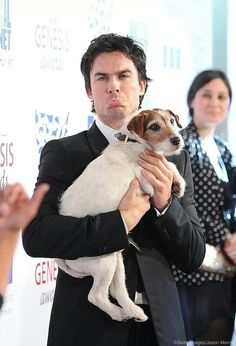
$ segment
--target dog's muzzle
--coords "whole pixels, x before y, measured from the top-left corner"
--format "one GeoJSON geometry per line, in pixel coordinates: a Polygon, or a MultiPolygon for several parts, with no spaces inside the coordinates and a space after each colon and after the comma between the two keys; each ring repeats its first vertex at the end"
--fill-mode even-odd
{"type": "Polygon", "coordinates": [[[176,145],[176,146],[180,144],[180,138],[176,136],[177,137],[172,137],[170,140],[171,144],[176,145]]]}

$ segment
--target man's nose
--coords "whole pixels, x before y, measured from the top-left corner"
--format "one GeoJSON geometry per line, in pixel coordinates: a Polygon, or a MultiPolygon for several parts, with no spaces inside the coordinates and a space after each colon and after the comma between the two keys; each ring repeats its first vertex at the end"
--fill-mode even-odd
{"type": "Polygon", "coordinates": [[[113,78],[110,81],[109,79],[108,86],[108,93],[110,94],[114,93],[118,93],[120,89],[119,82],[117,79],[113,78]]]}

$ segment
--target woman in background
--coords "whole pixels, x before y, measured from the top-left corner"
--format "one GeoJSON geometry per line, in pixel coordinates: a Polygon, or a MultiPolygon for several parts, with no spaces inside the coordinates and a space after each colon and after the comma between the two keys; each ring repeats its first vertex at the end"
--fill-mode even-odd
{"type": "Polygon", "coordinates": [[[43,198],[48,189],[48,184],[43,184],[37,188],[33,197],[29,198],[21,184],[17,183],[11,185],[7,185],[4,189],[0,190],[0,309],[3,302],[3,298],[7,285],[7,279],[15,248],[18,240],[19,234],[21,229],[26,227],[29,222],[33,219],[37,212],[43,198]]]}
{"type": "Polygon", "coordinates": [[[224,216],[227,205],[231,202],[234,186],[233,179],[235,172],[232,155],[223,140],[215,135],[216,128],[227,116],[232,99],[232,90],[228,79],[224,72],[217,70],[207,70],[198,74],[194,79],[189,89],[187,99],[191,121],[187,127],[181,131],[186,144],[186,148],[189,152],[192,166],[196,206],[201,223],[204,230],[207,244],[212,246],[207,249],[206,256],[212,255],[207,251],[212,249],[216,252],[217,247],[221,249],[220,255],[224,260],[224,270],[215,270],[215,268],[203,267],[193,274],[187,275],[173,267],[178,287],[188,340],[205,342],[207,344],[212,341],[230,344],[234,328],[234,313],[232,303],[232,276],[235,269],[236,259],[236,234],[229,236],[224,216]]]}

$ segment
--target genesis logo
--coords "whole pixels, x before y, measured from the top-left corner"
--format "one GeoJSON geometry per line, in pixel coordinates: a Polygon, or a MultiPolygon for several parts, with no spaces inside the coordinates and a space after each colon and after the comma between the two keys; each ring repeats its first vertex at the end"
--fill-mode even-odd
{"type": "Polygon", "coordinates": [[[68,132],[68,130],[69,112],[65,114],[57,115],[35,110],[35,122],[36,140],[38,149],[38,153],[41,153],[41,151],[43,147],[49,140],[61,138],[66,136],[68,132]]]}
{"type": "Polygon", "coordinates": [[[64,70],[65,60],[66,56],[65,55],[70,49],[69,35],[69,31],[64,25],[59,18],[55,17],[47,16],[43,21],[35,26],[35,44],[37,48],[41,49],[44,55],[40,57],[40,68],[44,70],[64,70]]]}
{"type": "Polygon", "coordinates": [[[9,11],[9,0],[0,0],[0,48],[3,50],[10,50],[10,45],[11,27],[9,11]]]}
{"type": "Polygon", "coordinates": [[[8,175],[14,164],[14,145],[13,141],[9,138],[7,134],[1,134],[0,132],[0,189],[4,188],[8,183],[9,178],[8,175]]]}

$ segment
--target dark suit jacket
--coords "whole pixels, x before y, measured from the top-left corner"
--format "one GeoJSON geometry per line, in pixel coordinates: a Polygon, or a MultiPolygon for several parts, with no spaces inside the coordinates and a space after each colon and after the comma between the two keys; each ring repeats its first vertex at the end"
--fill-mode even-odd
{"type": "MultiPolygon", "coordinates": [[[[30,256],[39,257],[75,259],[84,256],[97,256],[124,249],[124,259],[129,293],[133,300],[138,286],[143,282],[148,299],[156,335],[159,345],[166,346],[173,345],[174,341],[185,341],[185,335],[175,282],[170,266],[171,261],[183,271],[189,273],[196,270],[200,265],[203,259],[205,250],[204,239],[194,206],[191,170],[187,152],[183,151],[180,155],[172,158],[185,179],[187,183],[186,193],[180,201],[174,198],[172,204],[163,216],[157,217],[153,208],[148,211],[132,233],[141,250],[137,252],[134,247],[129,245],[124,225],[118,210],[92,217],[88,216],[81,219],[58,215],[58,200],[61,194],[82,172],[89,162],[99,155],[108,143],[94,123],[90,130],[65,138],[48,142],[42,151],[37,184],[44,182],[49,183],[51,188],[44,200],[37,216],[24,232],[23,239],[24,248],[30,256]]],[[[50,322],[48,346],[133,346],[135,337],[132,333],[133,328],[136,322],[132,321],[122,322],[113,321],[107,314],[88,302],[87,296],[92,283],[92,278],[76,279],[59,270],[50,322]]],[[[96,179],[96,171],[93,178],[96,179]]]]}

